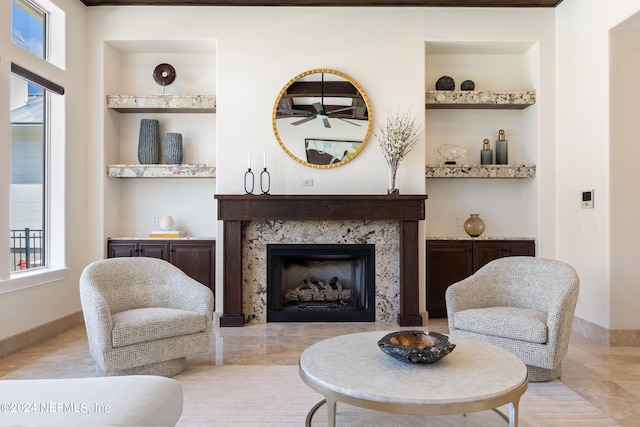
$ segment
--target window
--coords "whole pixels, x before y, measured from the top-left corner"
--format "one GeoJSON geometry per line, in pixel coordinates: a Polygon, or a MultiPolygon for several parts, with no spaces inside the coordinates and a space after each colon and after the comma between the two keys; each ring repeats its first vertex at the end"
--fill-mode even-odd
{"type": "MultiPolygon", "coordinates": [[[[0,145],[3,153],[9,154],[8,159],[2,155],[0,168],[8,168],[8,188],[0,189],[0,193],[5,195],[9,207],[2,202],[0,216],[9,217],[9,229],[3,228],[0,244],[4,246],[0,251],[0,283],[4,279],[25,278],[24,272],[45,271],[54,264],[60,265],[59,259],[52,263],[49,255],[53,246],[54,252],[64,247],[64,235],[58,230],[62,224],[59,213],[51,215],[60,210],[60,201],[55,201],[57,190],[53,189],[52,171],[57,176],[64,176],[59,169],[56,174],[51,168],[52,158],[59,158],[64,149],[64,132],[61,126],[64,121],[63,87],[50,80],[51,68],[48,62],[51,32],[48,25],[52,14],[44,6],[59,12],[48,0],[41,0],[39,4],[28,0],[11,0],[11,43],[20,46],[25,51],[15,50],[2,59],[10,59],[11,67],[8,101],[10,105],[9,118],[10,122],[8,147],[0,145]],[[33,55],[40,59],[35,61],[26,57],[33,55]],[[8,268],[6,262],[7,248],[9,261],[8,268]],[[31,64],[27,69],[21,63],[31,64]]],[[[59,39],[57,45],[64,44],[59,39]]],[[[65,185],[56,178],[58,184],[65,185]]]]}
{"type": "Polygon", "coordinates": [[[46,153],[45,122],[46,100],[46,90],[16,75],[12,75],[11,80],[12,99],[20,100],[11,111],[10,184],[10,239],[11,271],[23,270],[46,265],[46,212],[46,153]]]}
{"type": "Polygon", "coordinates": [[[46,13],[31,2],[24,0],[13,0],[11,16],[12,16],[12,41],[19,46],[41,58],[46,59],[45,53],[46,31],[46,13]]]}

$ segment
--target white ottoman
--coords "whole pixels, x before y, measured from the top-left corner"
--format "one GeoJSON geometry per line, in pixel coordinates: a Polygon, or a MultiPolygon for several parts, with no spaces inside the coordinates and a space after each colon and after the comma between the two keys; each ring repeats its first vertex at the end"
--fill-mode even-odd
{"type": "Polygon", "coordinates": [[[157,376],[125,376],[69,379],[9,380],[0,380],[0,424],[4,426],[101,426],[175,426],[182,413],[183,407],[183,390],[181,384],[169,378],[157,376]]]}

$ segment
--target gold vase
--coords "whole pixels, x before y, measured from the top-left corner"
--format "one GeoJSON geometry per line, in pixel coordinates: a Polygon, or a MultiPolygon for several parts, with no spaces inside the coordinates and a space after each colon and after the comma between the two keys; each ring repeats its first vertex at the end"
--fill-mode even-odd
{"type": "Polygon", "coordinates": [[[463,227],[465,231],[469,236],[474,237],[478,237],[484,232],[485,228],[485,224],[483,220],[479,216],[479,214],[470,214],[470,217],[464,222],[463,227]]]}

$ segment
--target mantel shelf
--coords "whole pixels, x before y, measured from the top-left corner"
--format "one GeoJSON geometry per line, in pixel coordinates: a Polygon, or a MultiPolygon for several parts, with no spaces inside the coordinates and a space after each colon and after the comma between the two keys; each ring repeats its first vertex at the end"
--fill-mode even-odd
{"type": "Polygon", "coordinates": [[[536,103],[536,95],[535,91],[432,91],[426,91],[426,109],[524,109],[536,103]]]}
{"type": "Polygon", "coordinates": [[[177,165],[171,164],[148,164],[144,165],[136,164],[129,165],[123,164],[118,165],[107,165],[107,177],[116,178],[216,178],[216,167],[212,165],[200,164],[181,164],[177,165]]]}
{"type": "Polygon", "coordinates": [[[536,165],[426,165],[426,178],[499,178],[503,179],[532,178],[536,176],[536,165]]]}
{"type": "Polygon", "coordinates": [[[107,95],[107,108],[123,113],[216,113],[216,95],[107,95]]]}

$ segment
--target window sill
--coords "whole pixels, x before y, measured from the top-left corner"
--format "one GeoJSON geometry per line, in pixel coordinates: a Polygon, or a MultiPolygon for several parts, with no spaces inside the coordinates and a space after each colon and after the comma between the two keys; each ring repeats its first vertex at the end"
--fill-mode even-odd
{"type": "Polygon", "coordinates": [[[66,279],[68,270],[68,267],[60,267],[56,268],[52,268],[36,269],[29,271],[14,273],[9,280],[0,280],[0,294],[8,293],[14,291],[46,284],[66,279]]]}

